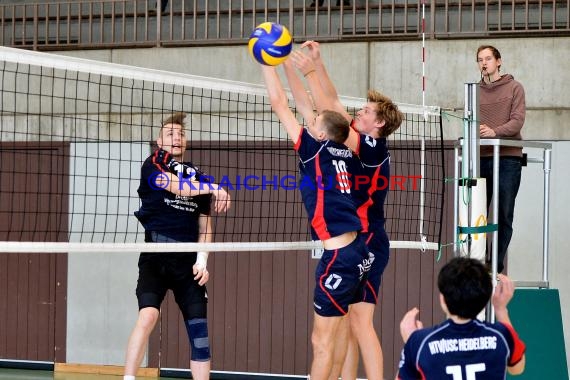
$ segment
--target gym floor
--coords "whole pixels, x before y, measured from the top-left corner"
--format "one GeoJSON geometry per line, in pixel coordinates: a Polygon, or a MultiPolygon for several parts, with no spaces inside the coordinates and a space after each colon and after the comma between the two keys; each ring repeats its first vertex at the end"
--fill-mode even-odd
{"type": "MultiPolygon", "coordinates": [[[[18,369],[0,368],[0,380],[45,380],[49,379],[58,380],[122,380],[122,376],[110,375],[84,374],[76,373],[66,373],[38,370],[26,370],[18,369]]],[[[145,378],[137,377],[137,380],[154,380],[157,378],[145,378]]],[[[173,380],[173,378],[160,377],[159,380],[173,380]]]]}

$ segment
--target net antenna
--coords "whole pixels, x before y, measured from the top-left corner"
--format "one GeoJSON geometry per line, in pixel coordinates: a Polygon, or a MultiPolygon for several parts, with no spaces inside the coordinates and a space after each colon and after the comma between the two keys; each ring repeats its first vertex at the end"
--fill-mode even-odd
{"type": "MultiPolygon", "coordinates": [[[[424,244],[420,250],[425,253],[427,241],[427,237],[424,233],[424,217],[425,195],[424,179],[425,171],[425,139],[423,135],[421,137],[421,164],[420,193],[420,218],[419,229],[420,241],[424,244]]],[[[425,38],[425,5],[426,1],[422,0],[422,22],[421,26],[422,30],[421,35],[422,33],[422,106],[425,111],[426,103],[426,89],[425,66],[426,55],[425,38]]],[[[427,110],[424,114],[424,124],[428,119],[427,110]]]]}
{"type": "MultiPolygon", "coordinates": [[[[213,243],[168,244],[168,251],[235,251],[310,250],[320,248],[322,244],[310,240],[308,221],[297,187],[297,157],[269,104],[264,86],[129,66],[4,47],[0,47],[0,252],[119,252],[165,252],[165,244],[144,242],[144,231],[133,214],[140,207],[137,191],[142,163],[151,153],[162,121],[175,112],[185,111],[188,147],[185,157],[227,189],[232,197],[232,209],[226,214],[213,214],[213,243]]],[[[385,210],[392,248],[437,250],[440,246],[444,180],[442,127],[439,107],[397,103],[405,115],[404,124],[389,138],[392,180],[385,210]]],[[[367,101],[362,98],[340,97],[349,110],[355,112],[367,101]]]]}

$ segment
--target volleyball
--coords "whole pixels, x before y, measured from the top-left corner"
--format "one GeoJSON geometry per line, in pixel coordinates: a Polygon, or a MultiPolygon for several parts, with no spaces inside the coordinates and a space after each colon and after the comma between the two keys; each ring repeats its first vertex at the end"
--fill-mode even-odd
{"type": "Polygon", "coordinates": [[[281,64],[288,56],[292,49],[292,38],[287,28],[279,24],[271,22],[265,22],[258,25],[251,34],[248,45],[248,50],[255,60],[264,65],[275,66],[281,64]]]}

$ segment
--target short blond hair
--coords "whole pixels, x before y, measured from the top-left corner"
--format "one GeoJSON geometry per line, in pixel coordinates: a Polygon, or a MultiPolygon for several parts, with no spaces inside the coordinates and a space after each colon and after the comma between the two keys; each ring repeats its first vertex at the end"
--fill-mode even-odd
{"type": "Polygon", "coordinates": [[[400,126],[404,118],[403,113],[399,110],[397,105],[388,97],[377,91],[373,90],[369,90],[367,94],[367,99],[368,101],[376,104],[376,118],[378,122],[384,121],[385,123],[384,127],[380,129],[380,137],[387,137],[396,131],[400,126]]]}

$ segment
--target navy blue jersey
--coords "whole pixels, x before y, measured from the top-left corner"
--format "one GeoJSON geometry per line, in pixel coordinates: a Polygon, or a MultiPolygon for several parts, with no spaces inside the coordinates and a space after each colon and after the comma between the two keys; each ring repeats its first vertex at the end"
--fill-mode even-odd
{"type": "Polygon", "coordinates": [[[398,379],[405,380],[411,379],[464,380],[468,379],[477,380],[504,380],[506,376],[507,366],[513,366],[521,360],[525,350],[525,346],[511,326],[500,323],[489,323],[473,320],[465,324],[458,324],[449,319],[442,324],[428,328],[418,330],[411,334],[404,347],[399,365],[399,372],[398,379]]]}
{"type": "Polygon", "coordinates": [[[157,187],[154,182],[159,174],[164,171],[161,165],[154,162],[154,153],[144,161],[141,170],[141,177],[138,192],[141,202],[141,208],[134,213],[147,232],[154,231],[174,240],[182,242],[197,242],[199,234],[199,214],[210,215],[210,203],[211,195],[207,194],[192,197],[180,196],[157,187]]]}
{"type": "MultiPolygon", "coordinates": [[[[364,134],[359,134],[359,144],[355,152],[359,158],[361,166],[354,176],[352,181],[353,195],[357,208],[357,212],[362,224],[363,232],[374,231],[384,228],[385,221],[384,208],[384,204],[390,184],[390,158],[387,146],[386,138],[380,138],[376,139],[364,134]]],[[[354,128],[354,120],[350,125],[354,128]]]]}
{"type": "Polygon", "coordinates": [[[304,204],[311,224],[313,239],[325,240],[348,232],[361,230],[361,224],[356,213],[356,208],[350,193],[349,175],[354,169],[356,162],[352,152],[346,146],[329,141],[321,142],[315,139],[303,128],[294,149],[298,152],[300,159],[299,168],[301,176],[299,186],[304,204]]]}

